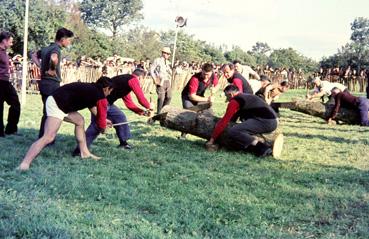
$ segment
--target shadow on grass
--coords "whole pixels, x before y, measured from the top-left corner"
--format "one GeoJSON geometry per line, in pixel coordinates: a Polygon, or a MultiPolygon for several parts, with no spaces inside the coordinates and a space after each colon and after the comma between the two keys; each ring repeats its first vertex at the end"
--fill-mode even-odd
{"type": "Polygon", "coordinates": [[[283,134],[287,137],[292,137],[310,139],[315,139],[317,138],[322,140],[331,141],[333,142],[343,144],[341,143],[350,144],[369,144],[369,141],[355,140],[353,140],[341,137],[328,136],[324,135],[317,134],[313,134],[295,133],[291,133],[287,132],[283,134]]]}

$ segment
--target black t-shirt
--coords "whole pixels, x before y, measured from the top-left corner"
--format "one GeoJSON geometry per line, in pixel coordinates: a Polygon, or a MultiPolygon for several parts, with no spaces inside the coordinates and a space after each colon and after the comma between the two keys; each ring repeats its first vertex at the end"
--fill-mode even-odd
{"type": "Polygon", "coordinates": [[[91,108],[95,106],[99,100],[106,98],[104,94],[102,88],[97,86],[95,83],[84,83],[76,82],[74,83],[66,84],[56,90],[52,95],[54,98],[56,103],[61,110],[65,113],[75,112],[87,108],[91,108]]]}
{"type": "Polygon", "coordinates": [[[37,52],[37,57],[42,60],[41,61],[41,80],[47,79],[48,80],[53,80],[59,82],[61,82],[61,73],[60,64],[62,59],[61,58],[61,47],[56,43],[52,43],[48,46],[43,48],[37,52]],[[46,73],[50,68],[50,59],[52,54],[53,54],[56,53],[58,57],[58,63],[56,67],[56,72],[57,76],[51,76],[46,73]]]}

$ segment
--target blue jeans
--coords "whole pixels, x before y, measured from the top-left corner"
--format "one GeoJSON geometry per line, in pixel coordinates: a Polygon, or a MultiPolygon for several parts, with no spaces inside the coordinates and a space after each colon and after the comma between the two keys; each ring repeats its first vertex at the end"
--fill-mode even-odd
{"type": "MultiPolygon", "coordinates": [[[[108,106],[107,117],[107,119],[111,120],[113,124],[125,122],[127,122],[127,119],[125,115],[118,107],[113,104],[108,106]]],[[[100,129],[98,127],[96,123],[96,118],[92,113],[91,116],[91,122],[89,126],[86,131],[86,141],[88,148],[91,144],[96,138],[100,133],[100,129]]],[[[128,140],[131,136],[130,129],[128,124],[124,124],[124,125],[115,126],[116,133],[119,139],[120,143],[122,143],[128,140]]]]}
{"type": "Polygon", "coordinates": [[[361,125],[364,126],[369,126],[368,114],[369,108],[369,100],[364,97],[359,97],[359,101],[358,108],[360,113],[361,125]]]}

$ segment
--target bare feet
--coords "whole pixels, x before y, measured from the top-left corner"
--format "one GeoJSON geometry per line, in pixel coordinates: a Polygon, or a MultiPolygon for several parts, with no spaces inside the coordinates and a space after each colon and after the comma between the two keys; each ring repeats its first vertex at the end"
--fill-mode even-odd
{"type": "Polygon", "coordinates": [[[90,158],[94,160],[99,160],[102,158],[91,153],[86,154],[82,154],[81,152],[81,158],[84,159],[89,159],[90,158]]]}
{"type": "Polygon", "coordinates": [[[15,169],[21,171],[25,171],[29,170],[30,165],[26,163],[23,163],[23,162],[15,169]]]}

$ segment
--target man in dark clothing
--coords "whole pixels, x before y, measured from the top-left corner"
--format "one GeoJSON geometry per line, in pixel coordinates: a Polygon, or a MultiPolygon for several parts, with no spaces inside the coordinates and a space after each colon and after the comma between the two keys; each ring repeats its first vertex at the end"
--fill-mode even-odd
{"type": "Polygon", "coordinates": [[[328,116],[327,122],[330,123],[334,120],[338,113],[341,106],[350,109],[354,109],[359,111],[360,113],[361,126],[369,126],[368,114],[369,108],[369,100],[364,97],[356,97],[352,95],[348,92],[346,91],[342,92],[339,88],[336,87],[331,90],[332,96],[333,96],[335,101],[335,105],[334,109],[329,117],[328,116]]]}
{"type": "Polygon", "coordinates": [[[269,133],[275,130],[278,124],[277,116],[273,109],[268,105],[259,97],[254,95],[241,93],[237,87],[233,85],[228,85],[224,91],[229,102],[226,112],[222,119],[215,126],[211,139],[206,144],[207,148],[211,148],[219,137],[227,127],[230,121],[236,121],[239,117],[241,123],[235,125],[228,130],[228,134],[234,144],[234,149],[243,150],[247,152],[250,152],[260,157],[267,156],[272,154],[272,149],[265,144],[257,140],[253,135],[256,134],[269,133]]]}
{"type": "Polygon", "coordinates": [[[227,79],[228,83],[229,83],[238,87],[239,91],[242,93],[253,94],[253,91],[250,85],[247,81],[239,72],[235,71],[235,68],[233,64],[231,63],[227,63],[229,64],[224,64],[221,68],[225,78],[227,79]]]}
{"type": "Polygon", "coordinates": [[[183,90],[181,94],[182,98],[182,104],[184,109],[187,109],[196,105],[201,102],[207,102],[212,103],[214,99],[213,98],[212,93],[209,97],[205,97],[205,93],[207,89],[218,86],[218,77],[214,74],[213,70],[213,66],[207,63],[202,66],[202,71],[193,75],[183,90]]]}
{"type": "Polygon", "coordinates": [[[13,45],[13,37],[11,33],[7,32],[1,32],[0,35],[0,137],[4,137],[6,133],[7,134],[16,134],[18,129],[17,125],[19,121],[20,113],[20,104],[18,96],[16,91],[10,81],[9,58],[6,50],[13,45]],[[4,132],[3,114],[4,108],[4,101],[10,106],[8,114],[8,118],[7,125],[4,132]]]}
{"type": "Polygon", "coordinates": [[[46,101],[46,109],[47,117],[45,125],[45,132],[43,136],[33,143],[23,160],[18,169],[22,171],[28,170],[32,161],[41,151],[48,144],[53,141],[63,121],[75,124],[75,135],[81,152],[80,154],[81,158],[91,158],[97,160],[100,158],[92,154],[87,147],[86,142],[86,138],[84,128],[84,117],[77,111],[87,108],[96,116],[100,132],[104,132],[107,126],[111,126],[111,122],[106,118],[107,114],[107,109],[108,103],[106,97],[112,92],[112,86],[111,79],[107,77],[102,77],[95,83],[81,83],[77,82],[65,85],[59,88],[48,97],[46,101]]]}
{"type": "MultiPolygon", "coordinates": [[[[149,112],[153,110],[151,105],[145,97],[143,92],[140,86],[140,80],[144,77],[146,73],[143,69],[137,68],[133,72],[132,74],[125,74],[116,76],[112,78],[113,91],[111,93],[107,98],[109,104],[107,112],[107,118],[114,124],[121,124],[117,126],[114,126],[115,130],[120,142],[121,143],[117,146],[123,149],[130,149],[133,147],[128,144],[127,140],[131,137],[130,129],[125,115],[118,107],[114,105],[114,102],[120,98],[122,98],[124,103],[127,107],[129,109],[137,114],[147,116],[151,114],[149,112]],[[136,96],[140,104],[149,111],[145,111],[137,107],[133,101],[130,94],[132,91],[136,96]],[[126,123],[125,125],[120,123],[126,123]]],[[[91,122],[89,126],[86,131],[86,137],[88,148],[100,133],[99,127],[96,123],[96,119],[95,115],[91,114],[91,122]]],[[[79,148],[77,147],[73,152],[73,156],[79,155],[79,148]]]]}
{"type": "MultiPolygon", "coordinates": [[[[182,105],[184,109],[188,109],[199,104],[199,103],[203,103],[207,102],[209,103],[213,103],[214,99],[213,93],[218,84],[218,78],[213,71],[213,67],[210,63],[205,63],[202,67],[202,71],[193,75],[183,90],[181,94],[182,101],[182,105]],[[211,93],[209,97],[205,97],[205,91],[211,87],[211,93]]],[[[186,133],[182,133],[180,138],[186,138],[186,133]]]]}
{"type": "Polygon", "coordinates": [[[46,111],[46,100],[54,91],[60,87],[61,77],[61,73],[60,64],[62,60],[61,49],[68,47],[71,43],[71,39],[74,35],[73,32],[65,28],[62,28],[57,31],[54,44],[52,43],[47,47],[45,47],[33,54],[32,55],[32,59],[35,63],[35,64],[41,68],[41,80],[38,82],[43,104],[43,115],[41,120],[39,134],[39,138],[43,136],[46,118],[47,118],[46,111]]]}

